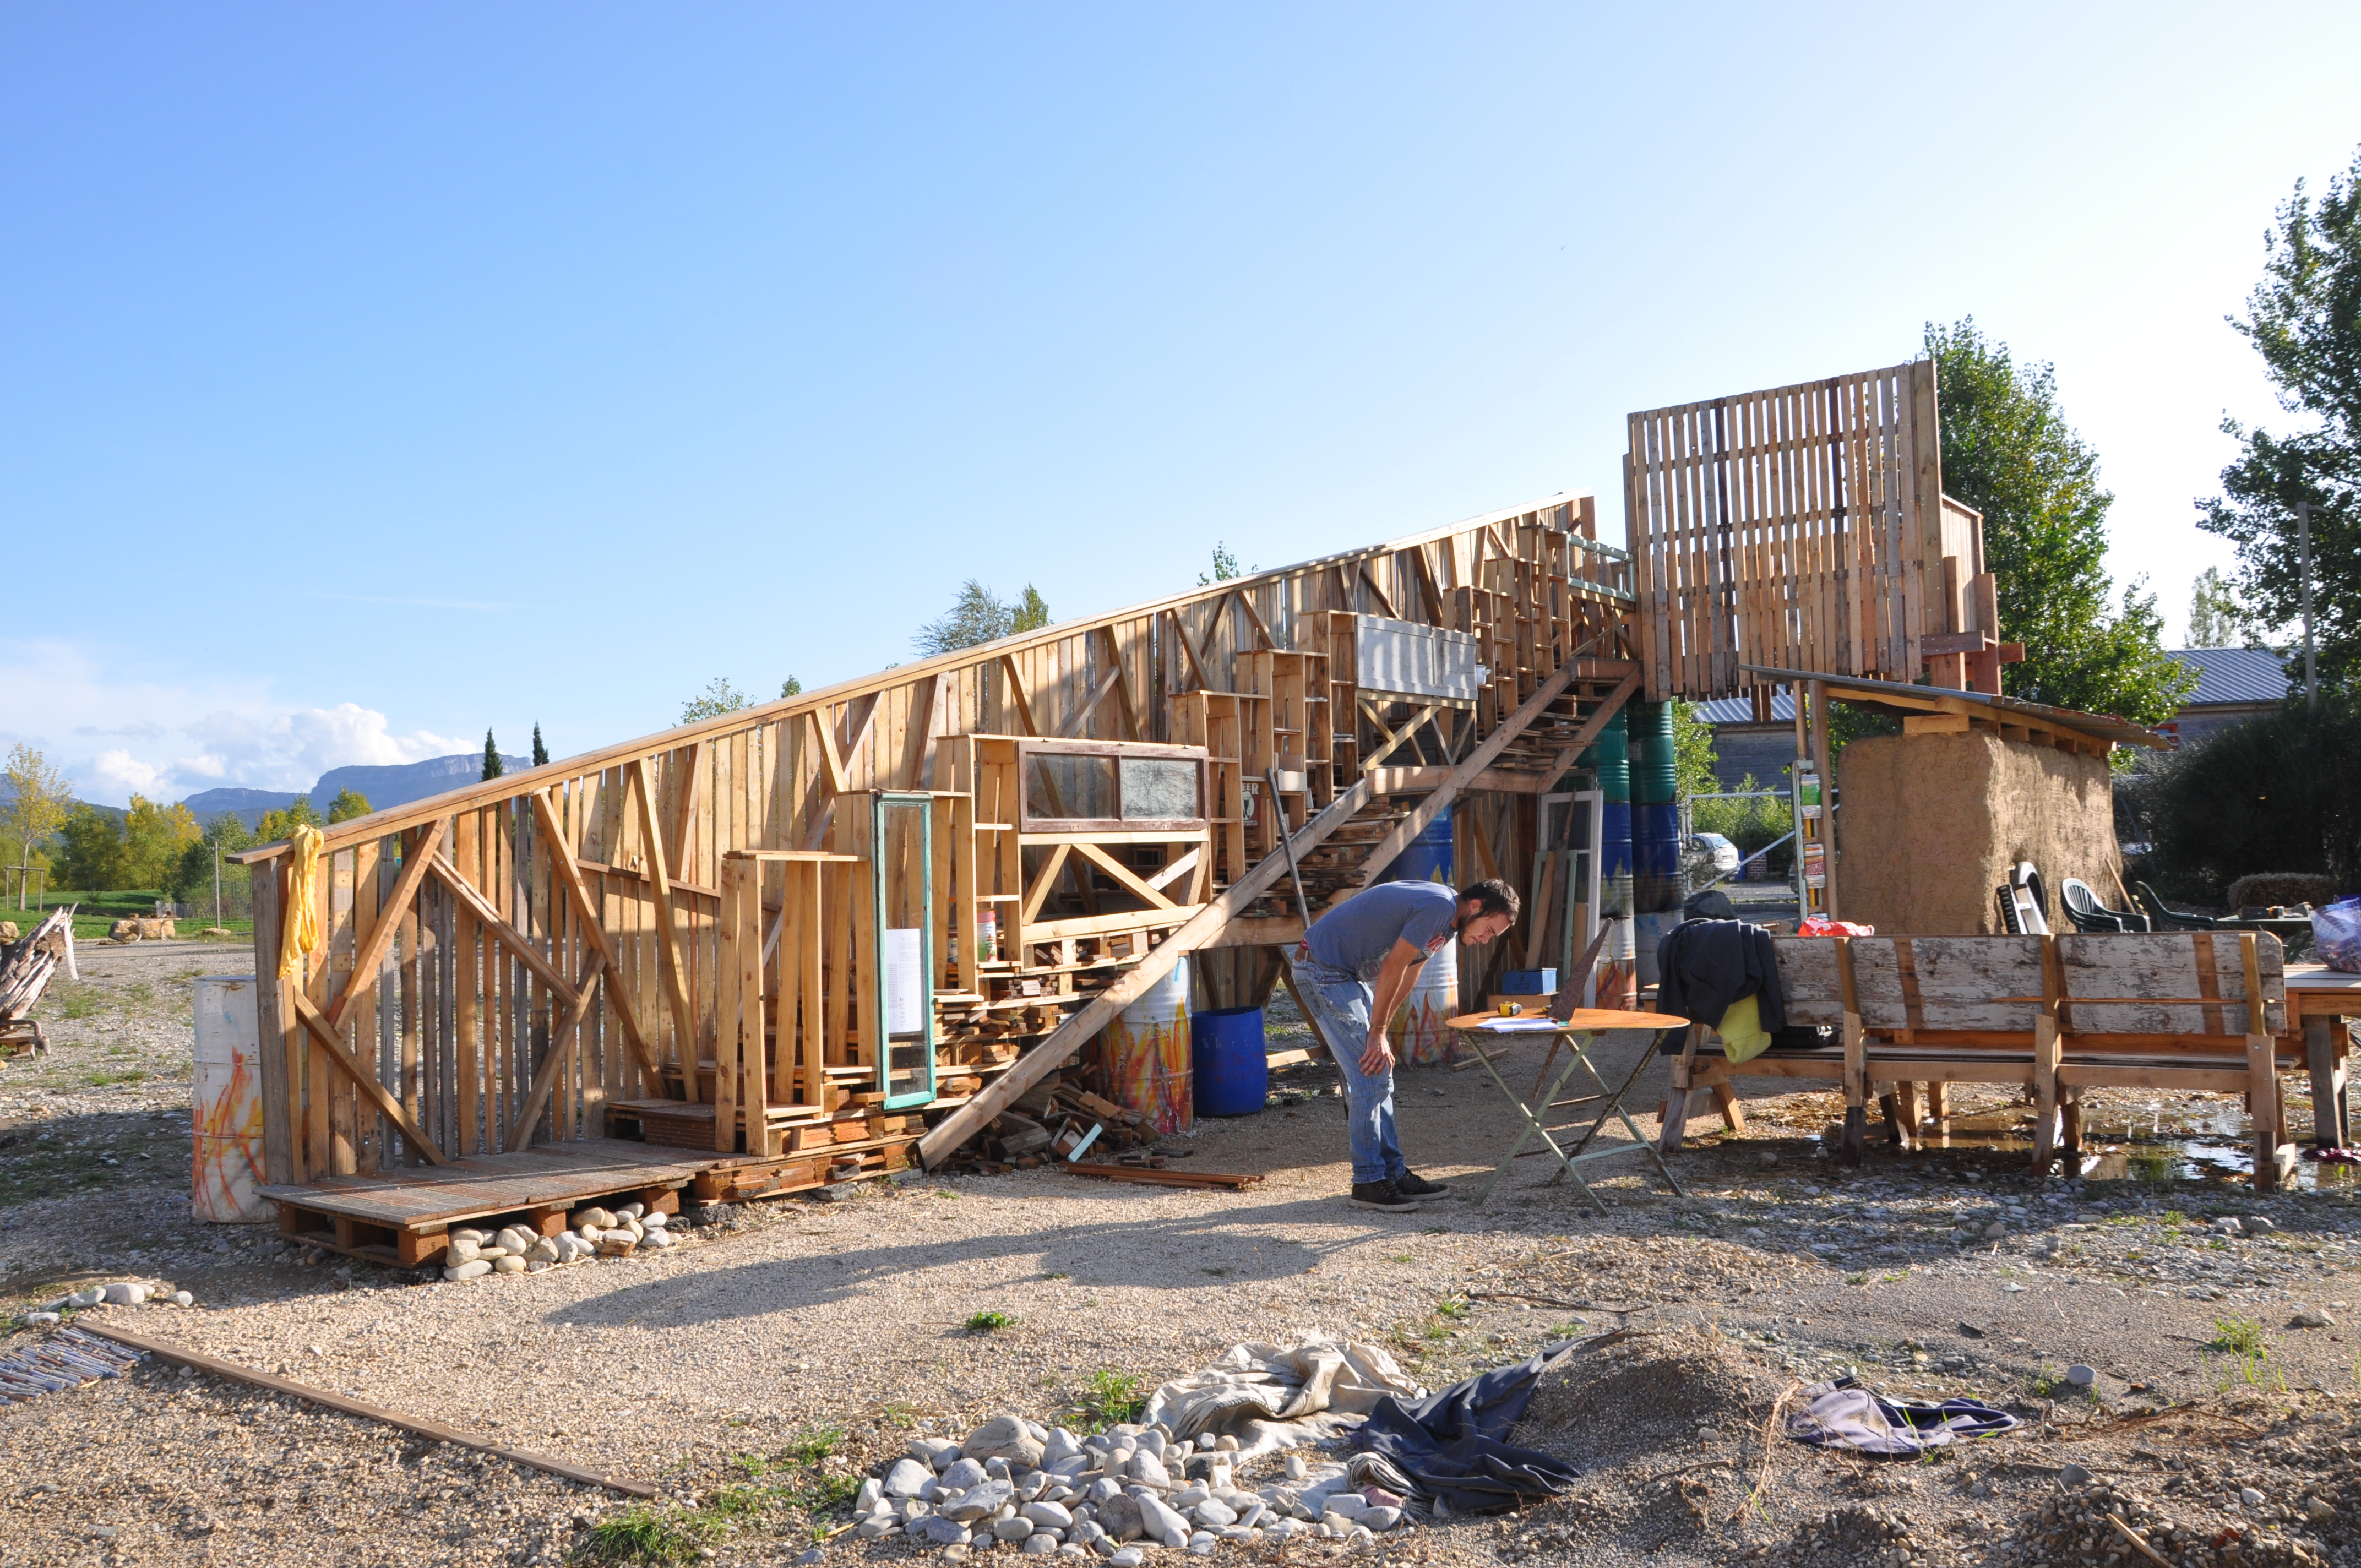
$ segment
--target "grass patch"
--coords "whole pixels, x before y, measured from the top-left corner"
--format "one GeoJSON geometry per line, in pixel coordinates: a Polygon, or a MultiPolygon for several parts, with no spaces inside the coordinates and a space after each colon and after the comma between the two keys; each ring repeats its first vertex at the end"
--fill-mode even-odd
{"type": "Polygon", "coordinates": [[[1200,1271],[1207,1275],[1218,1277],[1226,1276],[1230,1271],[1226,1266],[1205,1266],[1200,1271]]]}
{"type": "Polygon", "coordinates": [[[663,1565],[696,1561],[718,1541],[740,1532],[791,1523],[799,1515],[815,1535],[823,1529],[818,1517],[840,1508],[858,1493],[858,1479],[823,1467],[840,1447],[841,1434],[830,1428],[801,1433],[779,1451],[737,1456],[730,1467],[744,1479],[717,1487],[694,1506],[637,1504],[597,1524],[573,1556],[577,1562],[663,1565]]]}
{"type": "Polygon", "coordinates": [[[2208,1343],[2208,1348],[2239,1355],[2258,1358],[2268,1355],[2268,1345],[2263,1325],[2255,1319],[2233,1316],[2214,1320],[2215,1337],[2208,1343]]]}
{"type": "Polygon", "coordinates": [[[986,1333],[1015,1325],[1017,1321],[1014,1316],[996,1310],[983,1310],[972,1314],[963,1325],[972,1332],[986,1333]]]}
{"type": "Polygon", "coordinates": [[[1389,1261],[1398,1264],[1410,1264],[1415,1261],[1413,1254],[1405,1253],[1389,1256],[1389,1261]]]}
{"type": "Polygon", "coordinates": [[[85,1083],[93,1087],[107,1087],[115,1085],[135,1083],[144,1080],[148,1075],[143,1071],[132,1070],[117,1071],[97,1071],[84,1075],[85,1083]]]}
{"type": "Polygon", "coordinates": [[[1064,1280],[1071,1277],[1070,1273],[1063,1271],[1051,1271],[1044,1274],[1043,1278],[1047,1280],[1064,1280]]]}
{"type": "Polygon", "coordinates": [[[63,986],[52,993],[60,1008],[60,1016],[66,1020],[81,1020],[94,1016],[103,1009],[104,997],[95,986],[85,984],[63,986]]]}
{"type": "Polygon", "coordinates": [[[1088,1431],[1099,1431],[1115,1425],[1136,1420],[1148,1398],[1140,1377],[1104,1367],[1094,1372],[1081,1392],[1077,1405],[1088,1422],[1088,1431]]]}
{"type": "Polygon", "coordinates": [[[1447,1299],[1438,1303],[1435,1309],[1437,1316],[1455,1322],[1464,1321],[1469,1316],[1470,1307],[1467,1301],[1457,1299],[1447,1299]]]}

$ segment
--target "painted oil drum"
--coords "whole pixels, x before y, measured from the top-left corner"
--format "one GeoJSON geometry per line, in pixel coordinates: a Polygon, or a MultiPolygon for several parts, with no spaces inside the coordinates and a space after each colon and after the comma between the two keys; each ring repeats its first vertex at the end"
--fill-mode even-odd
{"type": "Polygon", "coordinates": [[[1154,1131],[1169,1133],[1189,1129],[1193,1118],[1192,1060],[1189,1010],[1190,964],[1183,959],[1173,970],[1130,1004],[1104,1032],[1105,1053],[1117,1104],[1144,1115],[1154,1131]]]}
{"type": "Polygon", "coordinates": [[[1460,1013],[1457,944],[1452,940],[1427,958],[1410,993],[1389,1024],[1389,1035],[1398,1061],[1405,1065],[1441,1065],[1452,1061],[1457,1053],[1457,1038],[1446,1025],[1447,1020],[1460,1013]]]}
{"type": "Polygon", "coordinates": [[[269,1218],[273,1206],[259,1194],[264,1181],[263,1133],[256,981],[251,977],[203,977],[194,982],[194,1046],[192,1099],[192,1213],[198,1220],[214,1223],[253,1223],[269,1218]]]}

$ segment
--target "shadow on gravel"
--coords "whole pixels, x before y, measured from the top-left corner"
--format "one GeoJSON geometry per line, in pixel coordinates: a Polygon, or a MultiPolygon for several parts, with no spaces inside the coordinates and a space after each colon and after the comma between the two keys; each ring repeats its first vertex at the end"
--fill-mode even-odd
{"type": "Polygon", "coordinates": [[[0,1127],[0,1207],[166,1179],[186,1183],[192,1157],[187,1113],[167,1110],[82,1114],[0,1127]]]}
{"type": "MultiPolygon", "coordinates": [[[[1142,1287],[1182,1292],[1221,1285],[1305,1276],[1329,1256],[1374,1236],[1412,1234],[1433,1223],[1433,1216],[1380,1220],[1323,1198],[1236,1208],[1212,1214],[1148,1219],[1111,1216],[1105,1223],[951,1238],[934,1245],[864,1247],[720,1269],[637,1285],[554,1312],[569,1323],[687,1324],[732,1321],[840,1300],[885,1277],[984,1259],[1022,1261],[1026,1278],[1061,1275],[1079,1287],[1142,1287]],[[1315,1242],[1268,1234],[1264,1227],[1334,1227],[1344,1214],[1368,1221],[1315,1242]]],[[[1106,1193],[1100,1200],[1114,1209],[1130,1209],[1130,1194],[1106,1193]]]]}

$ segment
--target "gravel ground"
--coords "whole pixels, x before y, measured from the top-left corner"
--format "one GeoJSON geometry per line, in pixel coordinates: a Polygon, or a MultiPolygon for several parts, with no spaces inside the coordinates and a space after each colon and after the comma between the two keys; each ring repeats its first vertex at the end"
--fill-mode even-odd
{"type": "MultiPolygon", "coordinates": [[[[0,1253],[7,1321],[84,1278],[140,1278],[190,1288],[197,1305],[98,1311],[171,1342],[664,1488],[660,1508],[222,1382],[144,1365],[120,1381],[0,1409],[0,1457],[14,1494],[0,1563],[551,1563],[619,1541],[621,1522],[729,1563],[794,1562],[847,1482],[927,1433],[957,1436],[1001,1409],[1067,1421],[1110,1378],[1147,1386],[1203,1365],[1232,1343],[1317,1330],[1380,1342],[1432,1387],[1565,1337],[1629,1331],[1553,1376],[1525,1435],[1585,1464],[1574,1494],[1511,1519],[1458,1520],[1387,1539],[1389,1559],[1442,1562],[2125,1563],[2107,1510],[2164,1541],[2174,1563],[2361,1562],[2341,1522],[2361,1513],[2353,1300],[2361,1216],[2341,1186],[2256,1201],[2241,1183],[2027,1180],[1998,1093],[1960,1103],[1988,1135],[1837,1169],[1818,1151],[1829,1095],[1756,1098],[1749,1135],[1701,1136],[1674,1162],[1687,1196],[1674,1198],[1642,1158],[1604,1163],[1605,1218],[1530,1159],[1481,1212],[1469,1182],[1506,1145],[1500,1102],[1480,1074],[1407,1073],[1400,1096],[1407,1149],[1455,1196],[1409,1217],[1345,1207],[1345,1136],[1329,1072],[1293,1070],[1262,1116],[1202,1125],[1181,1166],[1268,1173],[1236,1194],[1115,1186],[1048,1171],[862,1189],[841,1201],[788,1201],[706,1214],[671,1252],[460,1284],[284,1251],[261,1227],[201,1227],[187,1215],[187,977],[237,970],[242,948],[83,948],[85,984],[47,999],[54,1054],[0,1069],[0,1253]],[[2017,1411],[2023,1431],[1910,1465],[1825,1454],[1761,1434],[1804,1385],[1848,1370],[1894,1395],[1971,1393],[2017,1411]],[[2058,1382],[2073,1363],[2097,1369],[2088,1394],[2058,1382]],[[982,1311],[1014,1320],[992,1332],[965,1326],[982,1311]]],[[[918,1554],[917,1546],[841,1540],[821,1549],[828,1562],[918,1554]]],[[[2133,1128],[2148,1098],[2094,1105],[2092,1126],[2133,1128]]],[[[2206,1113],[2231,1138],[2235,1114],[2218,1102],[2206,1113]]],[[[1653,1107],[1660,1066],[1632,1097],[1653,1107]]]]}

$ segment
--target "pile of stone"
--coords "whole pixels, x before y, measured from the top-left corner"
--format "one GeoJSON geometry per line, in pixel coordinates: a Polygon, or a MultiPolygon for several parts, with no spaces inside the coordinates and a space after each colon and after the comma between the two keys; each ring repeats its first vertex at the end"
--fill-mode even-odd
{"type": "Polygon", "coordinates": [[[66,1310],[88,1310],[101,1305],[169,1305],[185,1307],[192,1305],[192,1296],[186,1290],[164,1290],[144,1281],[118,1281],[98,1286],[93,1286],[45,1304],[25,1315],[27,1325],[49,1325],[58,1323],[66,1310]]]}
{"type": "Polygon", "coordinates": [[[933,1546],[1011,1550],[1023,1554],[1106,1558],[1117,1568],[1138,1568],[1147,1549],[1160,1547],[1209,1555],[1224,1541],[1279,1542],[1300,1536],[1363,1546],[1404,1522],[1402,1499],[1376,1487],[1354,1489],[1342,1464],[1312,1465],[1301,1454],[1287,1455],[1283,1478],[1256,1488],[1238,1483],[1235,1438],[1176,1439],[1164,1425],[1121,1424],[1082,1439],[1009,1413],[994,1417],[961,1442],[924,1437],[913,1441],[906,1455],[864,1483],[856,1499],[857,1536],[872,1540],[900,1534],[933,1546]]]}
{"type": "Polygon", "coordinates": [[[110,927],[109,940],[118,943],[130,943],[145,940],[175,939],[177,932],[176,920],[170,916],[117,918],[110,927]]]}
{"type": "Polygon", "coordinates": [[[592,1206],[575,1211],[568,1218],[570,1228],[546,1237],[521,1224],[490,1233],[470,1227],[449,1232],[447,1260],[442,1277],[454,1281],[478,1278],[496,1274],[534,1273],[598,1256],[627,1257],[643,1246],[655,1251],[674,1245],[668,1216],[635,1201],[613,1210],[592,1206]]]}

